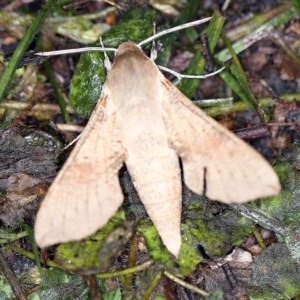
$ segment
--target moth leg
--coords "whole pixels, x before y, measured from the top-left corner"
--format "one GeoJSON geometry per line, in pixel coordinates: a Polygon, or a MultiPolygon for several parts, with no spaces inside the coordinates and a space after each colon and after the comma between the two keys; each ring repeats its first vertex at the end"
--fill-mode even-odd
{"type": "MultiPolygon", "coordinates": [[[[104,51],[104,64],[107,71],[108,73],[111,69],[112,65],[109,59],[106,51],[104,51]]],[[[99,39],[100,41],[101,47],[104,48],[103,42],[102,39],[101,35],[99,39]]]]}
{"type": "Polygon", "coordinates": [[[82,135],[83,132],[81,132],[78,136],[67,145],[63,148],[64,151],[71,147],[73,145],[79,140],[82,135]]]}

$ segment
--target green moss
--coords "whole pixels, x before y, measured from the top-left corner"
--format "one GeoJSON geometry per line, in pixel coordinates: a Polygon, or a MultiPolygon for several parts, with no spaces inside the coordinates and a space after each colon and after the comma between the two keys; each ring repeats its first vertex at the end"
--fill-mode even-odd
{"type": "Polygon", "coordinates": [[[122,43],[128,41],[132,41],[137,43],[145,39],[153,34],[153,23],[156,17],[156,11],[149,9],[132,9],[123,16],[121,21],[116,24],[110,31],[105,34],[103,38],[103,42],[106,47],[118,47],[122,43]]]}
{"type": "Polygon", "coordinates": [[[208,220],[201,219],[201,214],[196,220],[195,215],[193,219],[188,218],[182,221],[181,227],[182,231],[182,245],[178,259],[175,259],[167,250],[164,246],[154,226],[149,222],[145,222],[137,228],[144,236],[152,258],[157,262],[163,265],[174,273],[179,273],[182,275],[186,275],[193,271],[203,258],[197,246],[201,245],[209,256],[221,256],[225,254],[231,249],[233,245],[240,245],[244,240],[253,230],[254,224],[246,218],[238,216],[233,212],[229,211],[208,220]]]}
{"type": "Polygon", "coordinates": [[[125,222],[125,215],[123,210],[119,210],[115,216],[101,229],[97,232],[89,237],[81,241],[77,242],[71,242],[59,245],[56,251],[55,258],[56,261],[70,271],[98,270],[101,268],[102,260],[105,262],[109,261],[110,257],[101,256],[101,261],[99,258],[99,252],[102,248],[105,240],[108,235],[115,230],[125,222]]]}
{"type": "Polygon", "coordinates": [[[188,227],[195,239],[195,241],[193,242],[200,244],[204,247],[206,252],[211,256],[221,256],[223,252],[222,250],[223,242],[226,238],[225,232],[217,231],[213,228],[212,224],[209,224],[209,223],[202,220],[196,220],[198,221],[193,220],[192,222],[187,222],[188,227]]]}
{"type": "Polygon", "coordinates": [[[9,283],[5,277],[4,275],[0,274],[0,299],[12,299],[14,295],[11,287],[9,283]]]}
{"type": "Polygon", "coordinates": [[[220,256],[224,255],[231,249],[233,245],[240,245],[248,235],[252,232],[254,225],[251,221],[243,217],[239,216],[232,211],[226,211],[219,215],[220,216],[215,216],[208,220],[201,219],[199,215],[199,219],[194,219],[186,221],[187,226],[187,230],[191,232],[194,238],[193,244],[194,242],[195,247],[200,244],[204,249],[209,256],[220,256]]]}
{"type": "Polygon", "coordinates": [[[182,239],[182,244],[181,248],[178,262],[179,264],[180,274],[183,275],[187,275],[193,271],[196,267],[202,260],[202,256],[198,250],[197,247],[194,242],[194,237],[191,231],[188,230],[188,225],[186,224],[182,224],[182,232],[183,230],[182,239]]]}
{"type": "MultiPolygon", "coordinates": [[[[69,97],[71,106],[84,118],[88,118],[90,115],[100,97],[101,91],[106,78],[106,72],[103,61],[104,57],[103,53],[95,52],[82,54],[71,82],[69,97]]],[[[106,47],[117,47],[122,43],[129,40],[137,42],[146,38],[152,34],[152,25],[156,15],[155,11],[149,10],[134,9],[126,13],[123,17],[121,21],[103,36],[103,42],[106,47]]]]}
{"type": "MultiPolygon", "coordinates": [[[[153,225],[146,222],[140,226],[139,226],[138,230],[142,233],[146,240],[147,246],[150,252],[152,259],[158,263],[171,270],[172,273],[178,273],[181,275],[187,275],[192,272],[201,261],[202,257],[195,246],[193,237],[191,233],[183,228],[182,245],[178,259],[171,255],[163,244],[154,225],[153,225]]],[[[187,225],[183,225],[184,228],[187,225]]]]}
{"type": "Polygon", "coordinates": [[[71,106],[75,108],[78,113],[83,117],[87,118],[91,113],[100,96],[103,84],[106,78],[104,65],[103,60],[103,53],[95,52],[89,53],[84,53],[81,57],[71,82],[69,97],[71,106]]]}
{"type": "Polygon", "coordinates": [[[174,266],[174,261],[172,258],[172,256],[164,246],[162,242],[154,225],[149,222],[151,221],[145,221],[138,227],[138,231],[143,235],[145,239],[152,258],[155,261],[164,265],[168,268],[173,268],[174,266]]]}
{"type": "Polygon", "coordinates": [[[274,168],[274,169],[276,172],[279,178],[280,182],[285,182],[287,180],[289,169],[288,165],[286,164],[280,163],[282,164],[277,164],[274,168]]]}
{"type": "Polygon", "coordinates": [[[299,145],[295,144],[290,150],[275,167],[277,173],[280,179],[282,186],[282,190],[281,194],[248,204],[257,209],[262,213],[270,218],[281,222],[283,226],[295,226],[300,225],[300,204],[299,200],[300,188],[299,181],[300,183],[300,172],[294,166],[297,162],[299,160],[297,152],[295,149],[299,149],[299,145]]]}

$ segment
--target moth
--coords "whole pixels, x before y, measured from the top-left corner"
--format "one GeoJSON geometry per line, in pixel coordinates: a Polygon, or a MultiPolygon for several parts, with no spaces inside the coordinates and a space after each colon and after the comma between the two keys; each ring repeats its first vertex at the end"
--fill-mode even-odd
{"type": "Polygon", "coordinates": [[[147,57],[138,45],[132,42],[125,42],[117,49],[112,67],[109,73],[99,101],[81,137],[51,186],[37,213],[35,225],[35,240],[40,247],[45,247],[59,243],[82,239],[104,226],[122,205],[123,197],[118,177],[118,171],[125,163],[138,194],[161,238],[170,253],[177,257],[181,246],[181,235],[180,230],[182,203],[181,173],[179,159],[182,161],[184,181],[188,188],[199,195],[205,194],[208,198],[226,203],[242,203],[259,198],[274,195],[280,192],[280,184],[276,173],[264,158],[247,144],[207,115],[198,108],[164,77],[152,60],[147,57]]]}

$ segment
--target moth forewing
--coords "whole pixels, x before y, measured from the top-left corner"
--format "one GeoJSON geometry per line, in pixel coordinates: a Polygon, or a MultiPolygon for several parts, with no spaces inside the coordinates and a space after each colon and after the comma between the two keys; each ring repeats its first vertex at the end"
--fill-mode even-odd
{"type": "Polygon", "coordinates": [[[210,199],[228,203],[241,203],[263,197],[274,195],[279,193],[281,189],[280,183],[277,175],[270,165],[260,154],[239,138],[200,110],[175,87],[161,75],[162,88],[164,91],[163,104],[166,122],[173,124],[168,126],[168,132],[171,143],[181,158],[183,165],[184,181],[191,190],[198,194],[203,194],[205,185],[205,193],[210,199]]]}
{"type": "Polygon", "coordinates": [[[106,92],[104,91],[101,102],[99,102],[82,135],[63,167],[54,181],[41,205],[36,217],[35,228],[35,237],[37,244],[41,247],[45,247],[59,243],[74,240],[79,240],[93,233],[107,222],[112,217],[123,202],[123,195],[119,184],[118,175],[118,171],[122,165],[125,156],[120,134],[120,130],[116,123],[116,114],[113,102],[109,100],[106,92]]]}

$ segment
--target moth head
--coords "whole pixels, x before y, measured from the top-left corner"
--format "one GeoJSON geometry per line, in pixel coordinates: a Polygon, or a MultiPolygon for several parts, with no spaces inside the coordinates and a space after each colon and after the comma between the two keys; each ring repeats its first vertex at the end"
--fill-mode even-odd
{"type": "Polygon", "coordinates": [[[137,45],[133,42],[124,42],[126,43],[122,43],[118,48],[117,53],[116,51],[116,56],[118,56],[130,51],[136,52],[140,54],[144,54],[143,50],[137,45]]]}

